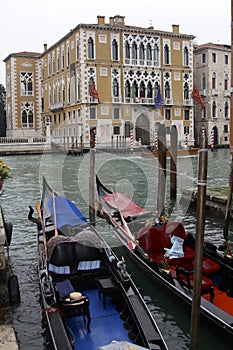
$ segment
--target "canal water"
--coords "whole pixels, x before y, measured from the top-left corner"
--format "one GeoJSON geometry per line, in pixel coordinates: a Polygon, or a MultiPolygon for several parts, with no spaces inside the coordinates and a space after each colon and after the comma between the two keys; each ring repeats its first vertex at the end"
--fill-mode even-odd
{"type": "MultiPolygon", "coordinates": [[[[36,245],[36,227],[27,219],[29,204],[34,208],[36,204],[40,199],[41,181],[42,175],[46,175],[47,180],[56,191],[72,200],[80,207],[84,214],[88,217],[90,155],[86,154],[82,157],[59,154],[46,154],[42,155],[8,156],[1,158],[11,167],[12,179],[5,181],[1,195],[0,200],[6,219],[13,223],[13,237],[10,252],[10,259],[14,272],[18,275],[21,297],[21,304],[13,311],[14,325],[20,349],[24,350],[51,349],[50,339],[45,329],[42,329],[42,321],[41,304],[37,272],[36,245]]],[[[110,188],[124,193],[139,204],[150,210],[156,210],[157,205],[158,159],[143,159],[139,153],[119,155],[98,151],[95,155],[95,171],[103,182],[110,188]]],[[[127,267],[146,300],[148,306],[152,312],[168,345],[169,349],[174,350],[189,349],[190,320],[190,310],[181,305],[158,285],[148,279],[127,259],[127,267]]],[[[177,183],[178,193],[176,203],[172,203],[169,198],[169,185],[170,181],[169,160],[167,162],[167,188],[165,214],[173,219],[182,220],[187,231],[194,232],[196,223],[195,212],[190,210],[180,204],[180,198],[182,190],[195,188],[197,183],[198,156],[178,158],[177,165],[177,183]]],[[[230,156],[229,149],[223,149],[208,153],[208,187],[228,187],[230,166],[230,156]]],[[[214,349],[228,350],[232,349],[232,343],[224,338],[205,321],[201,321],[199,350],[214,349]]],[[[223,219],[206,214],[205,238],[219,245],[224,242],[223,233],[223,219]]],[[[121,254],[123,251],[102,219],[97,218],[96,228],[103,234],[106,240],[121,254]]],[[[229,233],[232,238],[233,223],[230,224],[229,233]]]]}

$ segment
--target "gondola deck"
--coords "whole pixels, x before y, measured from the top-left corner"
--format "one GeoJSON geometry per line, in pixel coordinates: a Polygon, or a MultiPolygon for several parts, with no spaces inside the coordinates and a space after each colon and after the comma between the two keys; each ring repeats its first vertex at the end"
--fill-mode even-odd
{"type": "Polygon", "coordinates": [[[111,297],[107,298],[106,309],[103,308],[103,300],[99,298],[97,289],[92,289],[81,292],[87,296],[90,302],[91,324],[91,332],[87,332],[85,324],[83,321],[82,317],[76,318],[71,318],[67,319],[67,326],[71,329],[75,339],[74,348],[79,349],[85,350],[98,349],[98,347],[103,346],[109,343],[113,340],[125,340],[131,342],[128,336],[128,332],[123,326],[123,321],[120,317],[116,309],[115,305],[111,301],[111,297]]]}

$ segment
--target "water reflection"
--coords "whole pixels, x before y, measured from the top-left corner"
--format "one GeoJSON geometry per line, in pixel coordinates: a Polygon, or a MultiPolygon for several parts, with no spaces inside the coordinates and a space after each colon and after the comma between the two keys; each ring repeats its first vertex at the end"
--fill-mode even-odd
{"type": "MultiPolygon", "coordinates": [[[[40,196],[41,175],[45,175],[48,181],[56,191],[65,195],[78,204],[86,216],[88,216],[89,180],[89,154],[82,157],[75,157],[56,154],[47,155],[21,156],[14,156],[2,157],[11,168],[13,177],[12,179],[4,183],[3,191],[0,197],[0,201],[7,219],[13,222],[13,239],[10,253],[13,268],[19,279],[22,302],[18,308],[14,310],[14,325],[21,349],[25,350],[38,349],[50,349],[50,344],[46,331],[42,329],[41,324],[42,318],[37,273],[36,248],[36,237],[35,228],[27,219],[29,204],[34,207],[40,196]]],[[[96,152],[96,170],[102,181],[110,187],[124,193],[144,207],[151,210],[155,210],[157,203],[157,189],[158,163],[157,159],[143,159],[138,153],[131,156],[101,153],[96,152]]],[[[182,305],[177,304],[176,300],[170,298],[160,286],[155,285],[150,281],[134,266],[128,260],[127,264],[131,274],[140,288],[150,308],[158,321],[161,331],[168,343],[170,349],[188,349],[189,335],[190,310],[184,310],[182,305]]],[[[177,168],[178,174],[177,180],[178,192],[177,200],[171,214],[173,218],[182,219],[187,230],[195,232],[196,217],[194,211],[189,211],[180,205],[179,201],[182,189],[195,187],[197,180],[197,157],[178,158],[177,168]]],[[[213,152],[208,152],[208,186],[228,186],[228,179],[230,168],[230,156],[228,148],[213,152]]],[[[215,348],[220,347],[224,350],[230,349],[229,343],[223,344],[221,338],[203,323],[201,329],[200,349],[215,348]]],[[[215,243],[220,244],[223,240],[223,219],[207,215],[206,220],[205,235],[215,243]]],[[[97,226],[108,241],[114,246],[118,246],[118,242],[110,234],[108,228],[102,220],[98,218],[97,226]]],[[[169,169],[170,165],[168,160],[167,165],[167,183],[166,210],[169,211],[169,169]]],[[[232,222],[229,229],[232,236],[232,222]]]]}

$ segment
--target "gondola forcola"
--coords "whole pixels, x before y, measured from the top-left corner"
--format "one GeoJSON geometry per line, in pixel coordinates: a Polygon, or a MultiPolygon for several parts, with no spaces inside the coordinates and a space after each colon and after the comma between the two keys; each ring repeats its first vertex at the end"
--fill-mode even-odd
{"type": "Polygon", "coordinates": [[[43,306],[42,315],[46,318],[52,341],[55,349],[64,350],[68,349],[89,350],[159,349],[166,350],[167,346],[150,312],[138,290],[127,272],[124,259],[119,260],[114,253],[93,226],[89,224],[84,216],[74,204],[66,198],[57,195],[43,177],[43,188],[41,202],[36,205],[38,217],[33,217],[33,210],[31,206],[28,218],[37,224],[38,268],[43,306]]]}
{"type": "MultiPolygon", "coordinates": [[[[195,237],[191,234],[186,234],[184,227],[182,223],[169,221],[164,218],[158,220],[152,213],[147,211],[131,201],[124,195],[120,193],[114,193],[101,183],[98,177],[96,177],[99,204],[98,215],[106,219],[116,237],[120,240],[128,255],[143,270],[150,274],[153,279],[158,282],[174,295],[187,303],[191,305],[193,297],[193,289],[195,246],[195,237]],[[128,242],[132,236],[133,249],[128,242]],[[114,198],[118,198],[117,203],[114,198]],[[127,224],[127,231],[125,228],[127,224]]],[[[205,242],[202,266],[201,295],[201,314],[208,318],[218,329],[222,329],[231,338],[233,334],[233,259],[230,244],[228,246],[225,254],[211,243],[205,242]]]]}

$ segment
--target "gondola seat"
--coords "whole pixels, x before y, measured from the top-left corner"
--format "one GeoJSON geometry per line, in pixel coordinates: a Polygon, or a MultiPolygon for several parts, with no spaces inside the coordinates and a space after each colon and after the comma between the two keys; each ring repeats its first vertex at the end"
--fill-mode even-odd
{"type": "Polygon", "coordinates": [[[212,260],[207,257],[204,257],[203,259],[202,266],[202,270],[203,274],[207,276],[207,275],[211,275],[215,274],[219,272],[221,268],[221,265],[216,262],[212,260]]]}
{"type": "Polygon", "coordinates": [[[56,282],[62,281],[69,277],[75,287],[82,288],[90,288],[94,286],[94,280],[97,276],[106,274],[106,269],[102,253],[100,249],[93,246],[91,246],[90,242],[83,242],[81,243],[73,241],[74,242],[61,242],[55,245],[52,251],[51,256],[48,267],[49,271],[53,278],[56,282]]]}
{"type": "Polygon", "coordinates": [[[184,256],[179,258],[166,259],[169,265],[180,265],[192,263],[194,259],[195,254],[193,249],[186,245],[187,236],[181,223],[172,223],[165,225],[161,227],[151,226],[145,226],[139,230],[137,239],[141,248],[148,254],[151,259],[158,263],[162,262],[164,260],[164,256],[166,252],[166,249],[170,249],[172,245],[171,238],[173,235],[183,239],[184,240],[183,247],[184,256]]]}
{"type": "Polygon", "coordinates": [[[80,293],[81,292],[76,292],[70,280],[68,279],[63,280],[65,281],[57,282],[55,285],[55,290],[57,291],[58,299],[58,305],[59,307],[66,317],[72,317],[83,316],[85,323],[87,319],[87,330],[90,331],[90,327],[91,319],[89,307],[89,299],[85,296],[80,293]]]}
{"type": "MultiPolygon", "coordinates": [[[[190,290],[192,290],[194,285],[194,272],[192,271],[185,270],[185,268],[181,267],[176,267],[176,277],[180,284],[185,286],[190,290]]],[[[213,304],[214,298],[214,284],[212,280],[211,279],[204,276],[202,276],[201,283],[201,294],[210,294],[210,302],[212,302],[213,304]]]]}

